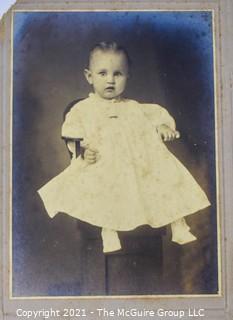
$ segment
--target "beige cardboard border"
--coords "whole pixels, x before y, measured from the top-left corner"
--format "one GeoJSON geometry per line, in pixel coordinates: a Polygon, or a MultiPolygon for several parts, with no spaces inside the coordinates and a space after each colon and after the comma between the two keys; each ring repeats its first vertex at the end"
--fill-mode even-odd
{"type": "Polygon", "coordinates": [[[220,295],[151,296],[123,297],[95,297],[46,297],[46,302],[44,297],[26,298],[16,298],[12,300],[9,290],[11,283],[9,279],[11,256],[11,218],[7,213],[11,212],[11,138],[11,130],[11,121],[12,91],[12,81],[11,77],[12,63],[12,11],[5,16],[1,30],[1,40],[0,44],[1,56],[1,143],[1,161],[2,177],[1,207],[3,231],[2,244],[3,252],[2,267],[2,308],[4,317],[15,319],[15,311],[18,306],[29,309],[49,308],[53,306],[58,308],[71,307],[78,304],[85,308],[90,308],[94,309],[106,306],[107,309],[119,307],[123,305],[128,308],[150,309],[155,308],[154,303],[158,307],[163,307],[169,309],[186,309],[190,307],[206,308],[206,319],[228,319],[227,316],[230,306],[229,302],[232,301],[232,278],[230,265],[232,254],[232,236],[230,228],[232,220],[230,209],[232,205],[230,192],[232,184],[232,148],[230,144],[232,135],[231,130],[232,120],[231,107],[233,102],[231,89],[228,83],[231,69],[230,60],[232,49],[230,34],[232,24],[230,20],[233,7],[230,0],[222,1],[189,1],[166,1],[162,3],[158,1],[139,1],[103,2],[95,1],[91,2],[77,1],[64,2],[60,1],[25,1],[20,1],[13,7],[13,11],[79,11],[83,10],[88,11],[97,10],[101,11],[108,10],[167,10],[195,10],[213,10],[215,18],[215,87],[215,100],[218,130],[215,135],[218,146],[218,191],[221,200],[218,205],[218,212],[221,212],[221,217],[218,213],[219,228],[224,238],[220,246],[220,233],[218,234],[219,242],[219,259],[221,258],[223,264],[219,264],[219,276],[222,269],[222,291],[220,295]]]}

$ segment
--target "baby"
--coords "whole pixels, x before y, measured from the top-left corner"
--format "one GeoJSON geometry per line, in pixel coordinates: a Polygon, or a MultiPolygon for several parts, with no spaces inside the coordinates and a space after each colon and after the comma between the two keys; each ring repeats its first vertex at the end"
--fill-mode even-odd
{"type": "MultiPolygon", "coordinates": [[[[179,138],[180,134],[175,127],[175,121],[164,108],[155,104],[142,104],[123,96],[129,76],[130,61],[126,50],[115,43],[103,43],[95,46],[90,53],[88,69],[84,71],[85,77],[94,90],[89,97],[76,104],[67,115],[62,128],[62,136],[70,140],[78,138],[82,139],[81,146],[84,151],[81,156],[73,157],[70,166],[40,189],[39,193],[51,218],[59,212],[65,212],[71,216],[102,228],[103,249],[104,253],[120,250],[121,246],[117,231],[127,231],[132,230],[141,225],[149,225],[156,228],[170,224],[172,232],[172,241],[181,244],[185,244],[196,240],[185,220],[185,216],[192,214],[210,205],[206,195],[188,171],[167,148],[163,141],[170,141],[179,138]]],[[[74,154],[74,148],[69,144],[70,151],[74,154]]]]}

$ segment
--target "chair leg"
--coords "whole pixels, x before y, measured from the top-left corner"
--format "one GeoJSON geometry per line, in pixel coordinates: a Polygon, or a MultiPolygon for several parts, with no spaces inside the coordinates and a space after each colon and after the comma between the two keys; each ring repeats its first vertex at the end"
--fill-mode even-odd
{"type": "Polygon", "coordinates": [[[108,280],[109,276],[109,270],[108,259],[108,255],[104,255],[105,269],[105,294],[108,295],[109,295],[109,284],[108,280]]]}

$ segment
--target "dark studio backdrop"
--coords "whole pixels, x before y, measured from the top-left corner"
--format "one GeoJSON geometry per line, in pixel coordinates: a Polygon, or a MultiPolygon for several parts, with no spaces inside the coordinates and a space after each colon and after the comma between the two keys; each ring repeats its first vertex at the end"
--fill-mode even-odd
{"type": "MultiPolygon", "coordinates": [[[[91,90],[83,75],[83,70],[86,66],[90,48],[96,43],[102,41],[115,41],[126,47],[132,61],[131,75],[126,92],[127,97],[143,102],[160,104],[166,107],[176,120],[177,128],[181,133],[181,140],[169,143],[169,148],[183,162],[206,192],[211,202],[211,207],[187,218],[199,241],[182,247],[171,243],[169,239],[169,229],[164,237],[162,252],[153,264],[162,266],[154,279],[153,268],[146,271],[142,265],[137,267],[137,278],[144,284],[160,278],[159,272],[163,272],[163,281],[148,291],[146,285],[141,293],[135,286],[121,288],[116,286],[111,294],[195,294],[218,293],[216,202],[214,90],[212,24],[211,12],[188,12],[17,12],[14,17],[13,115],[13,296],[92,295],[100,295],[105,293],[103,286],[106,276],[103,272],[104,257],[100,245],[93,247],[88,241],[83,244],[75,219],[61,213],[53,219],[49,218],[36,191],[69,164],[69,156],[64,143],[60,137],[64,109],[73,99],[86,97],[91,90]],[[89,262],[86,254],[88,250],[93,260],[89,262]]],[[[123,277],[126,284],[128,280],[127,264],[121,265],[116,255],[108,271],[108,277],[113,269],[116,281],[123,277]]],[[[151,263],[148,258],[147,265],[151,263]]]]}

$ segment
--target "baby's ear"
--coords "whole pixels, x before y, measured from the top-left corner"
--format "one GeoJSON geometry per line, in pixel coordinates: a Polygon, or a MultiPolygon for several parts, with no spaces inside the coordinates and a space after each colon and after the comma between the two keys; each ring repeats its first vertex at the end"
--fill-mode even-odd
{"type": "Polygon", "coordinates": [[[93,85],[91,84],[93,84],[92,78],[92,74],[90,70],[88,69],[84,69],[84,75],[89,84],[93,85]]]}

